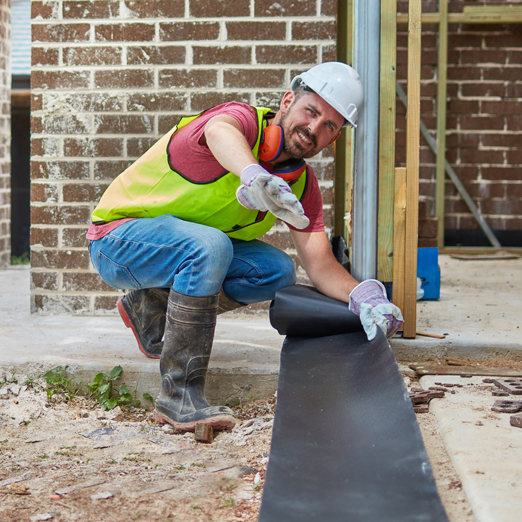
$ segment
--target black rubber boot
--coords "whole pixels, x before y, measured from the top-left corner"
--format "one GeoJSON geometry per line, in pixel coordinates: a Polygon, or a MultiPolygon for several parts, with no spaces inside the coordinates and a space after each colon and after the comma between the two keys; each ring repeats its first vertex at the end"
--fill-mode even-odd
{"type": "Polygon", "coordinates": [[[235,310],[242,307],[246,306],[245,304],[235,301],[227,296],[224,291],[222,287],[219,294],[218,309],[218,315],[227,312],[235,310]]]}
{"type": "Polygon", "coordinates": [[[155,404],[154,418],[159,422],[172,424],[178,430],[193,431],[197,422],[209,424],[215,429],[232,429],[236,424],[232,410],[224,406],[211,406],[205,398],[204,391],[209,360],[213,341],[218,305],[218,295],[206,297],[187,296],[171,289],[168,302],[164,344],[160,362],[162,381],[161,392],[155,404]]]}
{"type": "Polygon", "coordinates": [[[165,329],[165,317],[168,303],[169,289],[163,288],[148,288],[150,289],[134,290],[128,293],[117,302],[117,307],[125,325],[132,330],[137,341],[140,351],[148,357],[158,359],[160,358],[163,345],[163,337],[165,329]]]}
{"type": "MultiPolygon", "coordinates": [[[[165,329],[165,317],[168,303],[169,289],[161,288],[151,288],[140,290],[134,290],[128,293],[117,302],[117,307],[125,325],[132,330],[137,341],[140,351],[148,357],[158,359],[160,358],[163,345],[163,337],[165,329]]],[[[219,296],[218,314],[228,312],[246,306],[229,298],[221,288],[219,296]]]]}

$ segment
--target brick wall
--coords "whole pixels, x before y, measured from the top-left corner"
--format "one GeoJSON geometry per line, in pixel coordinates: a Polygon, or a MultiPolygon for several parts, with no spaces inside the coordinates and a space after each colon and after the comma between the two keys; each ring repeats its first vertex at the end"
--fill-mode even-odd
{"type": "MultiPolygon", "coordinates": [[[[479,25],[449,24],[448,56],[447,158],[469,193],[503,244],[522,244],[522,115],[520,101],[522,94],[522,24],[490,24],[479,25]]],[[[438,25],[423,24],[422,49],[421,117],[434,136],[436,128],[436,113],[438,25]]],[[[475,234],[479,226],[448,178],[446,184],[445,225],[447,238],[458,242],[466,237],[480,239],[481,234],[475,234]]],[[[433,216],[435,188],[435,156],[421,137],[420,176],[420,196],[433,216]]],[[[405,112],[401,102],[397,100],[397,165],[405,165],[405,112]]],[[[400,25],[398,37],[397,72],[399,79],[406,79],[407,41],[406,25],[400,25]]],[[[464,5],[482,5],[486,2],[450,0],[449,12],[462,12],[464,5]]],[[[437,11],[437,2],[423,1],[423,12],[437,11]]],[[[407,2],[399,1],[397,11],[407,13],[407,2]]],[[[508,3],[487,1],[488,5],[508,3]]]]}
{"type": "Polygon", "coordinates": [[[10,131],[10,88],[11,84],[10,69],[10,0],[0,0],[0,104],[1,108],[0,115],[0,268],[6,268],[10,263],[10,131]]]}
{"type": "MultiPolygon", "coordinates": [[[[48,1],[32,3],[32,206],[31,220],[32,310],[83,313],[113,312],[119,293],[103,283],[91,267],[84,237],[92,210],[108,184],[183,115],[192,114],[224,101],[233,100],[276,108],[293,75],[317,63],[335,59],[335,0],[222,0],[48,1]]],[[[330,149],[311,162],[319,179],[325,198],[327,223],[331,222],[333,174],[332,153],[330,149]]],[[[285,226],[274,228],[268,239],[279,246],[292,248],[285,226]]]]}

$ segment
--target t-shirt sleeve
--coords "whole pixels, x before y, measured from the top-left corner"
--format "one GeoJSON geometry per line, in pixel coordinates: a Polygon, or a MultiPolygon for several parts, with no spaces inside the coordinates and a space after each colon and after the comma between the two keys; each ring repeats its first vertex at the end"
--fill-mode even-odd
{"type": "Polygon", "coordinates": [[[244,135],[251,148],[256,144],[258,133],[258,122],[255,110],[247,104],[236,102],[230,102],[205,111],[200,116],[178,131],[168,145],[169,163],[172,168],[192,180],[199,182],[208,182],[214,180],[225,172],[224,168],[215,158],[203,139],[206,123],[214,116],[224,114],[234,117],[239,123],[244,135]]]}
{"type": "Polygon", "coordinates": [[[307,165],[307,183],[304,194],[301,198],[301,203],[306,216],[309,218],[310,222],[309,226],[304,229],[298,229],[288,223],[290,229],[303,232],[320,232],[325,230],[323,218],[323,201],[318,181],[311,167],[307,165]]]}

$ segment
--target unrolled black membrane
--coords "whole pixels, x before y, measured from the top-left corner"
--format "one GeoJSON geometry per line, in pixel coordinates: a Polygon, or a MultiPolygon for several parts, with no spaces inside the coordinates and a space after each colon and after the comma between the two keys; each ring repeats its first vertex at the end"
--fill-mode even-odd
{"type": "MultiPolygon", "coordinates": [[[[307,338],[287,336],[283,345],[271,450],[259,520],[263,522],[300,522],[304,521],[337,522],[444,522],[448,520],[438,494],[428,458],[412,406],[395,358],[383,333],[379,330],[377,337],[369,343],[359,324],[354,332],[334,335],[324,335],[328,325],[342,324],[347,317],[345,307],[339,306],[340,314],[313,324],[310,314],[316,309],[325,310],[325,297],[304,287],[291,287],[278,293],[270,314],[272,323],[289,332],[321,332],[321,336],[307,338]],[[296,313],[290,312],[293,301],[296,313]]],[[[336,310],[330,302],[328,310],[336,310]]]]}

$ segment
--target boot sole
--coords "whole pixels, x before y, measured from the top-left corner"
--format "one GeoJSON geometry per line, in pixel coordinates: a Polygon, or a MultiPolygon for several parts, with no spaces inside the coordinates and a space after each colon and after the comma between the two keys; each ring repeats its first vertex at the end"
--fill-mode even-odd
{"type": "Polygon", "coordinates": [[[216,416],[196,421],[185,423],[176,422],[162,414],[154,410],[153,419],[163,424],[167,423],[171,425],[176,429],[183,431],[194,431],[195,427],[198,423],[211,425],[215,430],[231,430],[236,424],[236,419],[228,415],[216,416]]]}
{"type": "Polygon", "coordinates": [[[125,309],[121,298],[117,302],[117,308],[122,319],[126,327],[131,329],[134,335],[138,345],[139,350],[143,353],[146,357],[154,359],[160,359],[161,355],[153,355],[146,351],[142,346],[140,342],[139,338],[131,321],[125,309]]]}

